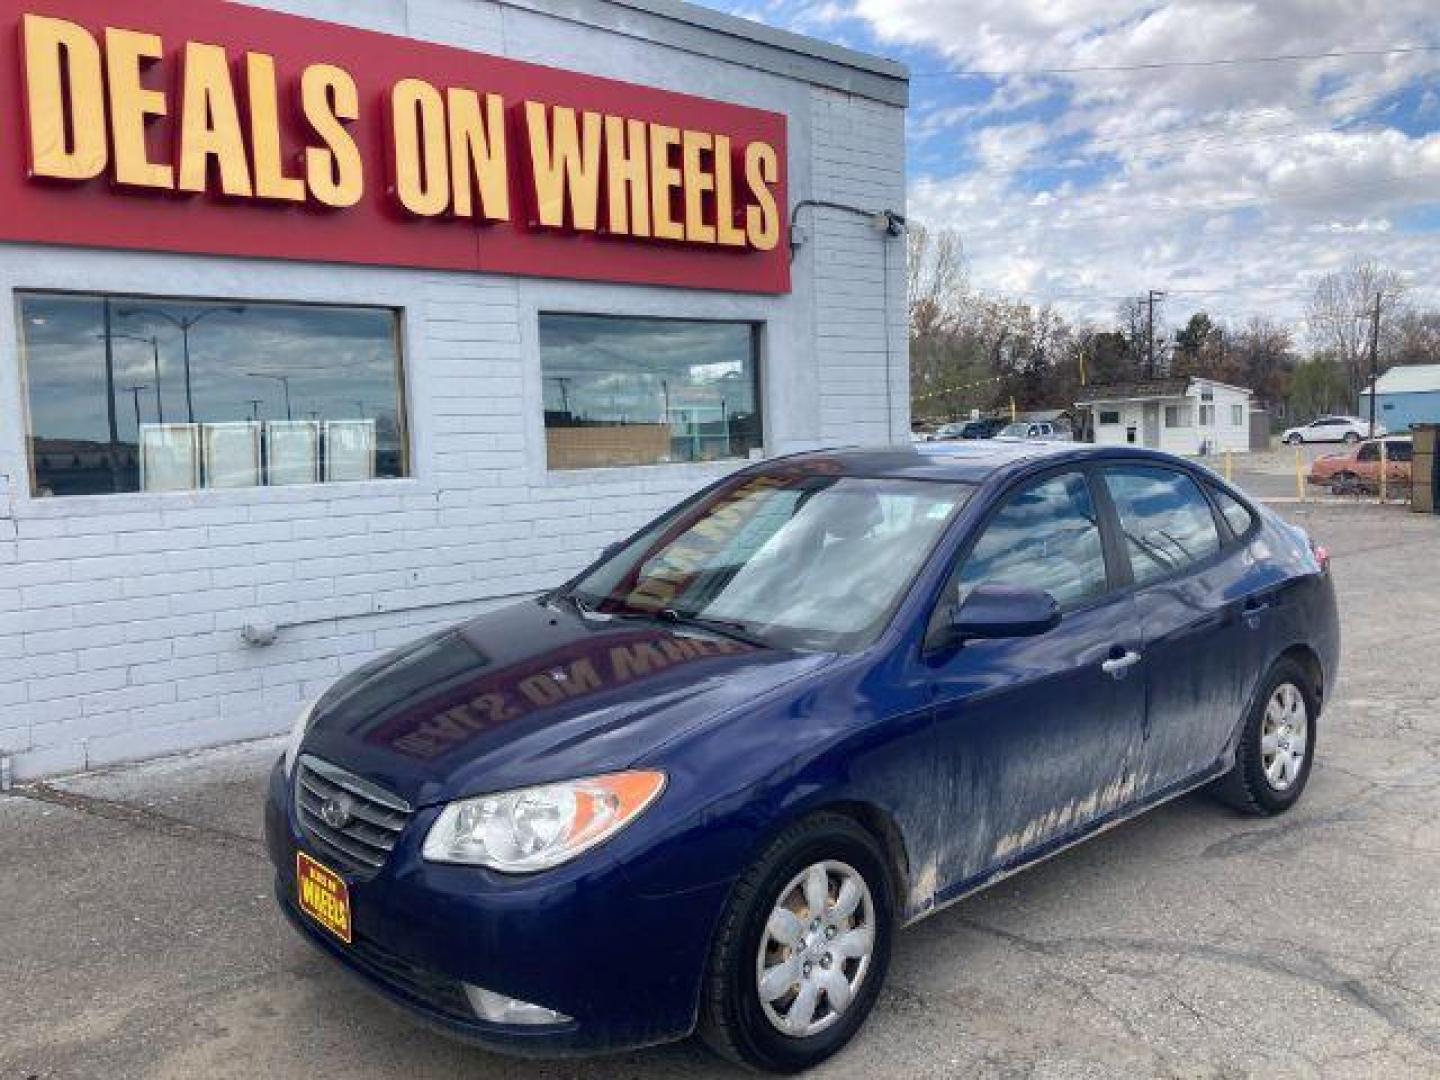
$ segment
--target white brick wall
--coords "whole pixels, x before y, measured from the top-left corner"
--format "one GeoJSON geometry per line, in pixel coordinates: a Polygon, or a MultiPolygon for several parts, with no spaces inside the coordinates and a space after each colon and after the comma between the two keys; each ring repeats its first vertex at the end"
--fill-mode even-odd
{"type": "MultiPolygon", "coordinates": [[[[803,260],[815,278],[814,335],[826,369],[820,397],[822,436],[826,441],[861,442],[905,441],[909,432],[908,340],[905,322],[905,247],[903,239],[882,240],[859,215],[819,206],[800,219],[812,236],[803,260]],[[888,386],[885,366],[888,333],[888,386]]],[[[905,213],[903,114],[900,109],[833,90],[816,88],[811,91],[813,198],[869,211],[889,210],[905,213]]]]}
{"type": "MultiPolygon", "coordinates": [[[[763,384],[767,451],[905,437],[908,430],[902,241],[883,242],[858,217],[822,211],[807,222],[812,241],[797,259],[791,296],[765,297],[386,270],[0,245],[0,753],[15,755],[18,778],[43,776],[285,730],[300,704],[364,659],[437,627],[562,580],[614,540],[729,468],[677,466],[549,474],[546,469],[536,317],[545,310],[746,319],[764,323],[763,384]],[[402,308],[414,475],[404,480],[337,486],[44,499],[30,498],[13,291],[24,288],[385,305],[402,308]],[[265,649],[242,645],[240,627],[259,619],[283,626],[278,642],[265,649]],[[890,255],[888,298],[882,252],[890,255]],[[890,390],[886,393],[888,311],[890,390]]],[[[293,3],[274,0],[271,6],[785,111],[789,115],[791,200],[814,198],[903,210],[903,112],[862,99],[524,10],[468,0],[354,0],[293,3]]]]}

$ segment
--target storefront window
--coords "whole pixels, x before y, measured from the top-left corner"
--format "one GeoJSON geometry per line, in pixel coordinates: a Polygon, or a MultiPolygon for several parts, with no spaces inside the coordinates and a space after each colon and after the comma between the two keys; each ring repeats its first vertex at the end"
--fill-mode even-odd
{"type": "Polygon", "coordinates": [[[18,299],[29,416],[28,442],[34,494],[48,496],[268,486],[391,478],[407,475],[407,439],[401,375],[398,314],[394,310],[266,303],[224,303],[118,296],[20,293],[18,299]]]}
{"type": "Polygon", "coordinates": [[[548,465],[555,470],[744,458],[763,445],[759,402],[758,327],[750,323],[559,314],[540,315],[540,339],[548,465]]]}

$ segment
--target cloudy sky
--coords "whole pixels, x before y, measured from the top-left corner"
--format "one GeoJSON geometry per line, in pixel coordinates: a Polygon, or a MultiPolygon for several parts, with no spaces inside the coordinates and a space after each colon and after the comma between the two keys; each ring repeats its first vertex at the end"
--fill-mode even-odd
{"type": "Polygon", "coordinates": [[[1357,255],[1378,258],[1403,273],[1415,300],[1440,305],[1440,3],[1431,0],[835,0],[707,0],[710,6],[904,61],[913,73],[909,134],[910,216],[961,231],[977,288],[1057,305],[1069,315],[1108,317],[1122,296],[1167,289],[1172,322],[1201,307],[1234,319],[1260,313],[1299,324],[1311,281],[1357,255]],[[1373,55],[1247,63],[1213,62],[1366,50],[1373,55]]]}

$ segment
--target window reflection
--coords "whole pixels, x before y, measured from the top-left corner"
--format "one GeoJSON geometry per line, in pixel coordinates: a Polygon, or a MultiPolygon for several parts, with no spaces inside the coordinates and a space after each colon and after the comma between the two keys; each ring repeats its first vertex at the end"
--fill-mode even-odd
{"type": "Polygon", "coordinates": [[[1105,481],[1119,517],[1136,583],[1145,584],[1167,576],[1209,556],[1219,548],[1220,540],[1214,516],[1198,485],[1189,477],[1165,468],[1117,467],[1106,471],[1105,481]]]}
{"type": "Polygon", "coordinates": [[[605,466],[707,461],[743,457],[763,445],[758,382],[758,329],[754,324],[667,319],[643,319],[585,315],[541,314],[540,341],[549,468],[562,470],[605,466]]]}
{"type": "Polygon", "coordinates": [[[1065,474],[1034,485],[1012,498],[993,518],[971,552],[958,575],[958,601],[980,584],[1003,584],[1040,589],[1051,594],[1062,609],[1073,608],[1106,591],[1107,574],[1097,516],[1085,479],[1078,474],[1065,474]]]}
{"type": "Polygon", "coordinates": [[[20,293],[18,299],[29,406],[29,447],[35,495],[54,496],[398,477],[407,474],[407,457],[396,311],[391,310],[262,303],[224,303],[116,296],[20,293]]]}

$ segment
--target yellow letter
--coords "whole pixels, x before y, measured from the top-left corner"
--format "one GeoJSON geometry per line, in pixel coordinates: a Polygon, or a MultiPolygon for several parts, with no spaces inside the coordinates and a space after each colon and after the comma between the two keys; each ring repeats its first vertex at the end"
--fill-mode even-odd
{"type": "Polygon", "coordinates": [[[584,112],[578,128],[574,109],[556,106],[553,110],[553,133],[548,122],[545,104],[527,101],[525,105],[532,165],[536,208],[539,222],[546,227],[563,228],[566,224],[566,205],[570,210],[570,226],[577,230],[595,231],[598,219],[602,122],[600,114],[584,112]]]}
{"type": "Polygon", "coordinates": [[[673,164],[671,151],[680,143],[680,132],[675,128],[652,123],[650,130],[651,184],[653,229],[654,235],[662,239],[681,240],[685,238],[684,228],[673,216],[673,193],[682,183],[681,170],[673,164]]]}
{"type": "Polygon", "coordinates": [[[474,90],[452,88],[447,91],[452,189],[452,210],[458,217],[473,217],[473,189],[478,186],[482,217],[491,220],[508,220],[510,216],[507,147],[503,100],[498,94],[487,94],[485,98],[485,114],[482,121],[479,96],[474,90]]]}
{"type": "Polygon", "coordinates": [[[646,124],[639,120],[628,120],[615,116],[606,116],[605,123],[607,162],[606,176],[609,206],[608,227],[611,234],[644,237],[650,236],[650,199],[648,182],[646,124]]]}
{"type": "Polygon", "coordinates": [[[359,117],[358,91],[352,76],[341,68],[317,63],[307,68],[302,75],[302,95],[303,111],[312,129],[325,143],[326,147],[311,147],[306,150],[307,183],[312,196],[322,204],[334,208],[346,208],[358,204],[364,193],[363,161],[353,138],[343,124],[359,117]]]}
{"type": "Polygon", "coordinates": [[[702,160],[702,153],[715,147],[712,136],[704,132],[685,131],[683,137],[682,156],[684,180],[685,239],[691,242],[713,244],[716,240],[716,228],[704,222],[705,194],[715,192],[716,182],[714,173],[705,169],[702,160]]]}
{"type": "Polygon", "coordinates": [[[164,93],[147,89],[142,82],[143,67],[163,56],[162,42],[159,36],[114,28],[106,28],[107,70],[114,145],[115,178],[118,183],[135,186],[171,189],[174,185],[174,171],[170,165],[153,163],[147,158],[146,129],[150,117],[164,117],[168,112],[164,93]]]}
{"type": "Polygon", "coordinates": [[[395,85],[392,96],[392,107],[396,193],[402,205],[417,216],[432,217],[443,213],[450,204],[450,186],[445,129],[445,105],[439,91],[429,83],[418,79],[405,79],[395,85]]]}
{"type": "Polygon", "coordinates": [[[249,197],[253,194],[247,156],[231,74],[225,50],[221,46],[192,42],[186,45],[184,68],[184,88],[180,144],[180,190],[203,193],[208,187],[209,160],[212,156],[218,165],[222,192],[227,195],[249,197]]]}
{"type": "Polygon", "coordinates": [[[98,41],[80,26],[65,21],[26,14],[24,18],[24,54],[31,175],[66,180],[88,180],[100,175],[108,163],[102,64],[98,41]]]}
{"type": "Polygon", "coordinates": [[[719,243],[726,246],[743,247],[746,242],[745,230],[736,226],[735,221],[732,149],[730,137],[718,134],[715,138],[714,166],[716,185],[716,224],[719,243]]]}
{"type": "Polygon", "coordinates": [[[774,194],[768,186],[778,181],[778,161],[775,149],[765,142],[754,142],[747,146],[745,154],[746,179],[751,193],[757,204],[747,208],[746,212],[748,237],[751,245],[759,251],[772,251],[779,242],[780,223],[774,194]]]}
{"type": "Polygon", "coordinates": [[[275,62],[273,57],[260,53],[247,53],[247,75],[251,138],[254,156],[255,190],[258,197],[293,202],[303,202],[305,198],[304,181],[286,174],[282,154],[275,62]]]}

